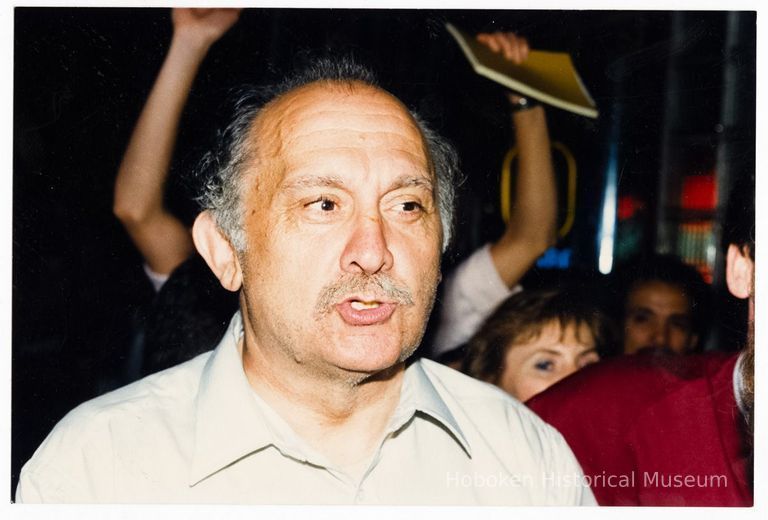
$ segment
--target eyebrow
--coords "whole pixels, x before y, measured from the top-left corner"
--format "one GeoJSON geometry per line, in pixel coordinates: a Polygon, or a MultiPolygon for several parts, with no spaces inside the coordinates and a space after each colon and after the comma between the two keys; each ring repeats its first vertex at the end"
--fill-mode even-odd
{"type": "MultiPolygon", "coordinates": [[[[563,353],[557,350],[545,348],[538,351],[538,352],[542,352],[550,354],[554,356],[562,357],[563,353]]],[[[576,356],[580,358],[585,355],[593,352],[597,353],[597,347],[592,347],[590,349],[580,353],[576,356]]]]}
{"type": "Polygon", "coordinates": [[[557,350],[545,348],[540,350],[538,351],[540,352],[544,352],[553,355],[557,356],[562,357],[563,354],[557,350]]]}
{"type": "Polygon", "coordinates": [[[584,351],[577,355],[578,358],[580,358],[589,354],[594,353],[598,353],[597,351],[597,347],[594,347],[590,349],[585,351],[584,351]]]}
{"type": "MultiPolygon", "coordinates": [[[[345,186],[344,180],[337,176],[327,176],[307,175],[293,179],[282,184],[281,189],[286,190],[305,188],[325,187],[344,188],[345,186]]],[[[434,188],[434,182],[428,177],[416,175],[402,175],[397,178],[391,183],[386,191],[389,192],[401,188],[414,186],[424,188],[432,192],[434,188]]]]}
{"type": "Polygon", "coordinates": [[[308,175],[296,178],[282,184],[281,188],[287,190],[299,188],[328,187],[344,187],[344,183],[342,179],[336,176],[326,176],[308,175]]]}
{"type": "MultiPolygon", "coordinates": [[[[626,313],[633,313],[642,312],[655,315],[659,315],[655,310],[649,307],[643,306],[638,306],[634,307],[630,306],[626,308],[626,313]]],[[[680,313],[676,312],[668,315],[667,318],[679,318],[692,319],[692,312],[684,312],[680,313]]]]}
{"type": "Polygon", "coordinates": [[[414,186],[424,188],[433,192],[434,186],[433,180],[425,176],[413,175],[402,175],[396,179],[389,187],[388,191],[392,191],[401,188],[414,186]]]}

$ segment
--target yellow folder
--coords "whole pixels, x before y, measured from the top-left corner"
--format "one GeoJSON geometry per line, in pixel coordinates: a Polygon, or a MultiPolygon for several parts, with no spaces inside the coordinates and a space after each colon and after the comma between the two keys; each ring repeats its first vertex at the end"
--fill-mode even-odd
{"type": "Polygon", "coordinates": [[[501,84],[519,94],[591,118],[596,118],[598,113],[595,103],[581,80],[568,53],[540,51],[532,50],[523,64],[517,65],[503,58],[501,54],[496,53],[450,24],[446,24],[447,29],[456,40],[475,71],[479,74],[501,84]]]}

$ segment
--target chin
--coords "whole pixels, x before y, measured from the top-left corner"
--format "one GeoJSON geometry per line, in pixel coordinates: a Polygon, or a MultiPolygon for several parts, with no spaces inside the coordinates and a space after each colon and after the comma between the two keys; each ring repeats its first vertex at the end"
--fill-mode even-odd
{"type": "Polygon", "coordinates": [[[330,347],[334,350],[328,355],[335,360],[335,365],[346,371],[370,375],[384,371],[400,363],[409,357],[416,347],[403,347],[402,342],[396,341],[391,335],[382,337],[372,336],[349,338],[335,347],[330,347]]]}

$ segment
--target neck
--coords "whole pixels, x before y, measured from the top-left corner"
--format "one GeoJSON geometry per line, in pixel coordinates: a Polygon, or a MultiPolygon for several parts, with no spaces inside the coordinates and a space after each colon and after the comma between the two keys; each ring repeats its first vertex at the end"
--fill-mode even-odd
{"type": "Polygon", "coordinates": [[[373,374],[347,373],[341,370],[317,371],[277,351],[266,349],[257,343],[246,324],[244,337],[240,345],[244,370],[251,386],[309,445],[340,467],[358,463],[373,454],[399,401],[405,363],[400,363],[384,371],[373,374]]]}

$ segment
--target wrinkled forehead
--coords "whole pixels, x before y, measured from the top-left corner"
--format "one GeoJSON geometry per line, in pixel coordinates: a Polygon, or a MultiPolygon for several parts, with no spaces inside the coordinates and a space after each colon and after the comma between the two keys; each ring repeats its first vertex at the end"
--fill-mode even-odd
{"type": "Polygon", "coordinates": [[[360,83],[316,82],[299,88],[282,95],[265,106],[257,118],[251,130],[250,137],[256,145],[258,160],[262,162],[281,162],[290,154],[302,153],[307,148],[321,148],[326,144],[335,146],[347,139],[351,147],[365,142],[367,146],[394,150],[406,154],[428,171],[433,171],[423,136],[416,122],[401,102],[386,91],[360,83]]]}

